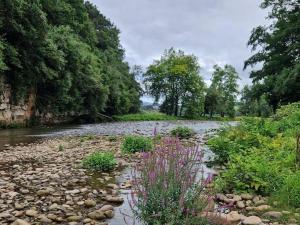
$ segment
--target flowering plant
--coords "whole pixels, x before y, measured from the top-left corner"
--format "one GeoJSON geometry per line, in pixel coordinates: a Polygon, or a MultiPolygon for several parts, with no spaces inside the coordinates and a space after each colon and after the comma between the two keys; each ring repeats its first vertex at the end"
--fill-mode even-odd
{"type": "Polygon", "coordinates": [[[130,204],[135,216],[142,222],[149,225],[164,224],[175,225],[190,224],[207,224],[204,218],[198,216],[207,205],[210,196],[206,192],[205,187],[211,178],[203,180],[203,173],[201,164],[203,155],[197,146],[185,147],[178,138],[164,138],[156,146],[155,151],[144,153],[140,163],[135,168],[133,176],[133,189],[130,204]]]}

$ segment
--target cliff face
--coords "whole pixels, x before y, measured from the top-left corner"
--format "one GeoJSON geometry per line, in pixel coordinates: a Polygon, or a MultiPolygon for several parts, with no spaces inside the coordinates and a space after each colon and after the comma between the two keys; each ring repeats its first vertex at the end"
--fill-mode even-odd
{"type": "Polygon", "coordinates": [[[35,114],[35,94],[32,90],[29,94],[27,99],[23,100],[20,101],[17,105],[13,104],[12,103],[12,93],[11,88],[9,85],[5,84],[2,83],[0,91],[0,125],[3,126],[7,126],[16,125],[25,126],[35,114]]]}

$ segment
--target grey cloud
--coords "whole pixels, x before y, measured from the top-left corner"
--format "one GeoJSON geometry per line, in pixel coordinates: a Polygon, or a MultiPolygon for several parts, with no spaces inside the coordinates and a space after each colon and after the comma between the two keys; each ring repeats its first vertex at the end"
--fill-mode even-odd
{"type": "Polygon", "coordinates": [[[228,63],[234,65],[240,74],[241,78],[240,84],[250,83],[248,71],[242,71],[244,61],[252,54],[246,44],[249,38],[252,29],[256,26],[266,23],[265,19],[266,13],[258,7],[262,0],[92,0],[92,2],[98,6],[99,10],[107,16],[121,31],[121,42],[126,51],[127,60],[131,64],[138,64],[145,67],[160,56],[166,48],[174,47],[196,55],[199,59],[205,80],[209,80],[212,66],[216,63],[228,63]]]}

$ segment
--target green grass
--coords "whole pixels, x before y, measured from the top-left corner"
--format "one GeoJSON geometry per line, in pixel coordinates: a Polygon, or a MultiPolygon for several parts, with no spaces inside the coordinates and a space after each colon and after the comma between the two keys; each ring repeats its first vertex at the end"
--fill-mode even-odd
{"type": "Polygon", "coordinates": [[[133,153],[140,152],[151,151],[153,148],[153,143],[151,138],[140,136],[126,136],[124,140],[121,148],[123,153],[133,153]]]}
{"type": "Polygon", "coordinates": [[[178,117],[167,115],[166,114],[155,111],[143,111],[143,112],[135,114],[130,114],[118,116],[114,116],[113,118],[118,121],[153,121],[170,120],[175,120],[179,119],[178,117]]]}
{"type": "Polygon", "coordinates": [[[113,170],[116,166],[117,165],[117,161],[116,161],[113,153],[109,152],[95,152],[85,157],[82,162],[84,168],[89,169],[96,170],[104,172],[108,172],[113,170]]]}

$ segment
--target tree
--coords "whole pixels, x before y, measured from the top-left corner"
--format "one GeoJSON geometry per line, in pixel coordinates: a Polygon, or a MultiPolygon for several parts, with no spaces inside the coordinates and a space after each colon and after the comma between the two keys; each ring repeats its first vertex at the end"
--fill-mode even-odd
{"type": "Polygon", "coordinates": [[[234,67],[230,65],[225,65],[223,69],[219,65],[214,65],[214,71],[212,77],[212,82],[207,92],[206,97],[206,107],[207,111],[210,115],[211,118],[214,113],[219,113],[222,117],[226,115],[233,117],[235,116],[235,105],[238,92],[238,86],[237,81],[239,77],[234,67]]]}
{"type": "Polygon", "coordinates": [[[119,31],[106,17],[102,15],[96,7],[90,3],[82,0],[0,0],[0,75],[12,88],[13,99],[16,104],[20,101],[25,99],[30,92],[36,95],[35,108],[40,114],[47,113],[60,114],[71,113],[86,114],[95,119],[102,113],[112,115],[139,111],[141,93],[139,84],[130,70],[128,63],[124,62],[124,51],[120,44],[119,31]]]}
{"type": "Polygon", "coordinates": [[[147,92],[154,97],[157,102],[162,98],[163,102],[160,108],[162,111],[170,115],[180,116],[182,115],[192,117],[200,116],[204,109],[204,83],[202,78],[200,75],[200,67],[197,58],[193,55],[187,55],[181,50],[177,51],[172,48],[165,51],[165,52],[161,59],[156,61],[148,67],[144,76],[146,80],[144,80],[147,92]]]}
{"type": "Polygon", "coordinates": [[[253,82],[256,83],[260,82],[265,87],[261,90],[261,94],[265,93],[268,101],[273,107],[275,109],[280,105],[300,100],[300,47],[300,31],[299,27],[300,19],[300,0],[264,0],[260,7],[264,9],[270,8],[270,13],[268,19],[273,22],[268,26],[259,26],[253,30],[248,44],[256,53],[245,62],[245,68],[259,64],[263,65],[260,69],[254,70],[251,73],[250,77],[253,78],[253,82]]]}

